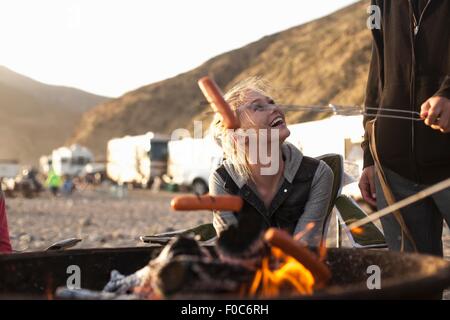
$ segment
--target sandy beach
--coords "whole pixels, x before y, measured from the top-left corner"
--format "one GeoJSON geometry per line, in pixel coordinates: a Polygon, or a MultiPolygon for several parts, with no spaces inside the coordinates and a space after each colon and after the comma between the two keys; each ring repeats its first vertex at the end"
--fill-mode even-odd
{"type": "MultiPolygon", "coordinates": [[[[212,213],[207,211],[197,212],[174,212],[170,207],[170,200],[178,193],[161,192],[155,193],[149,190],[127,190],[122,196],[114,189],[110,187],[97,188],[93,189],[78,191],[69,197],[58,196],[54,197],[47,193],[33,199],[15,198],[6,198],[7,209],[11,241],[14,251],[30,251],[43,250],[53,243],[60,240],[74,237],[83,239],[75,248],[116,247],[144,246],[138,238],[141,236],[191,227],[212,221],[212,213]]],[[[450,261],[450,233],[447,225],[444,230],[443,239],[446,259],[450,261]]],[[[330,225],[328,242],[333,243],[332,237],[334,225],[330,225]]],[[[348,246],[349,242],[343,237],[343,246],[348,246]]],[[[446,299],[450,299],[450,291],[445,294],[446,299]]]]}

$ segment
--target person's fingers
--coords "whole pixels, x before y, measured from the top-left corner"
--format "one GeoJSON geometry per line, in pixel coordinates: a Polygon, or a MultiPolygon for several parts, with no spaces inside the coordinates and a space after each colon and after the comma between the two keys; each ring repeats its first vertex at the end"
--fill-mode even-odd
{"type": "Polygon", "coordinates": [[[376,198],[375,180],[374,179],[373,171],[372,170],[368,176],[367,176],[369,181],[370,191],[371,198],[375,200],[376,198]]]}
{"type": "Polygon", "coordinates": [[[446,133],[450,132],[450,107],[447,107],[442,109],[442,111],[438,121],[439,129],[441,132],[446,133]]]}
{"type": "Polygon", "coordinates": [[[374,206],[376,205],[375,199],[372,197],[370,183],[367,177],[367,173],[365,171],[361,177],[359,184],[359,189],[360,187],[361,194],[364,200],[371,205],[374,206]]]}
{"type": "Polygon", "coordinates": [[[439,117],[442,111],[442,103],[437,102],[436,104],[432,105],[433,106],[429,109],[427,117],[425,120],[425,124],[429,126],[432,126],[437,124],[436,121],[439,117]]]}
{"type": "Polygon", "coordinates": [[[426,119],[428,115],[429,109],[431,108],[431,104],[430,104],[429,100],[427,100],[421,105],[421,109],[420,116],[422,119],[426,119]]]}

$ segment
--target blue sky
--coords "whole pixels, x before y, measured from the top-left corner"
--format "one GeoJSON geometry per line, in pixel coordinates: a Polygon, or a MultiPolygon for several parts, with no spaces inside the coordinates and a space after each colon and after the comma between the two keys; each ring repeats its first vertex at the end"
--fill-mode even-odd
{"type": "Polygon", "coordinates": [[[185,72],[199,65],[215,55],[240,47],[270,34],[298,25],[325,15],[356,1],[354,0],[203,0],[0,0],[0,64],[45,83],[73,86],[95,93],[111,96],[118,96],[129,90],[185,72]]]}

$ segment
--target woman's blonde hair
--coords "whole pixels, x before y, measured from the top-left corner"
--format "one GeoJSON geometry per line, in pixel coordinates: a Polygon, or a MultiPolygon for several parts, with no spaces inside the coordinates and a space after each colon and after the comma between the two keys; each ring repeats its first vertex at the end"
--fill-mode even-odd
{"type": "MultiPolygon", "coordinates": [[[[211,130],[216,141],[222,148],[225,158],[232,163],[237,173],[247,179],[251,178],[251,173],[248,158],[245,150],[239,150],[239,142],[237,138],[236,131],[225,127],[221,115],[216,112],[211,125],[211,130]]],[[[272,97],[275,93],[274,89],[269,85],[268,81],[260,77],[250,77],[234,85],[223,97],[226,101],[235,112],[237,117],[242,116],[238,111],[239,107],[247,102],[247,97],[250,92],[257,92],[266,96],[272,97]]]]}

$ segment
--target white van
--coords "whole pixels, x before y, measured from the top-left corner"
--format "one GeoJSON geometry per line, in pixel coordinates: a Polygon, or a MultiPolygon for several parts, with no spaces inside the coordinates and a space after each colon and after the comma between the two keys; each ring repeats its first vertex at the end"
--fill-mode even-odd
{"type": "Polygon", "coordinates": [[[186,138],[174,141],[170,141],[168,145],[169,155],[167,174],[173,183],[178,185],[191,187],[192,191],[198,194],[204,194],[208,192],[208,184],[209,176],[214,169],[221,163],[223,156],[222,149],[216,143],[211,136],[207,136],[201,139],[186,138]]]}

